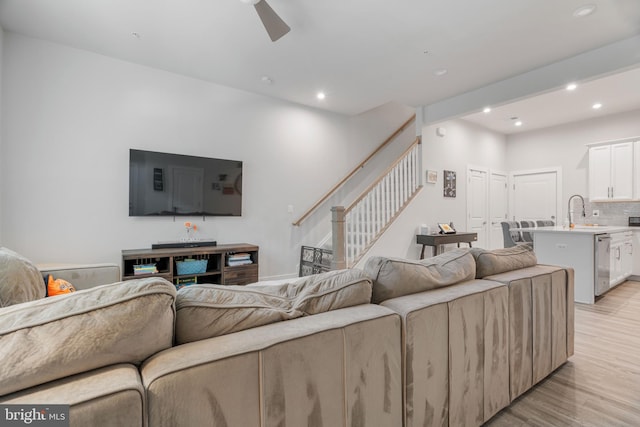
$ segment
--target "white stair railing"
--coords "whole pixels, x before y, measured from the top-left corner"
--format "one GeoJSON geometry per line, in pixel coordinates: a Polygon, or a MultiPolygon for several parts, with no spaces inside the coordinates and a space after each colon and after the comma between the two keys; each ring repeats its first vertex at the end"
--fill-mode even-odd
{"type": "Polygon", "coordinates": [[[372,184],[347,208],[339,206],[332,208],[333,215],[332,222],[333,269],[349,268],[354,266],[399,215],[402,211],[422,188],[421,173],[421,141],[419,136],[410,147],[372,184]]]}

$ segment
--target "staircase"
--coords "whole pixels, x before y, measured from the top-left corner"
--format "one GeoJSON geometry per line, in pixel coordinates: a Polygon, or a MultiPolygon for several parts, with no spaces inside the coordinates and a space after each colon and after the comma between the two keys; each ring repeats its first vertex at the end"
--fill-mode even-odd
{"type": "Polygon", "coordinates": [[[352,268],[360,260],[418,193],[422,189],[421,176],[421,141],[419,136],[410,147],[366,190],[351,205],[346,208],[338,206],[332,208],[332,244],[333,252],[332,269],[352,268]]]}
{"type": "MultiPolygon", "coordinates": [[[[331,250],[304,246],[301,251],[300,266],[300,276],[328,270],[327,262],[330,261],[330,269],[341,269],[353,267],[359,261],[409,204],[422,188],[421,141],[420,137],[416,137],[412,144],[366,189],[348,207],[338,206],[332,207],[331,250]],[[323,263],[316,262],[321,253],[323,263]]],[[[373,157],[405,130],[416,119],[413,115],[370,155],[323,197],[293,225],[298,226],[325,201],[334,194],[373,157]]]]}

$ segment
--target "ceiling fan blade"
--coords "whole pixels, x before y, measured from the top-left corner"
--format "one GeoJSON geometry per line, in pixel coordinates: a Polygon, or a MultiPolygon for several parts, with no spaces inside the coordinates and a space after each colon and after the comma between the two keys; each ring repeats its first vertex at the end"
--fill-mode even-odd
{"type": "Polygon", "coordinates": [[[265,0],[261,0],[254,5],[254,6],[260,18],[272,41],[274,42],[289,32],[290,28],[276,13],[268,4],[265,0]]]}

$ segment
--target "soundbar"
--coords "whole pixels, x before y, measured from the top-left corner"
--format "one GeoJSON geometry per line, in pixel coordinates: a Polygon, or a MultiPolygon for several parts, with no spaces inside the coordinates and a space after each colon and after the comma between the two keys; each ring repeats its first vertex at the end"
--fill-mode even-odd
{"type": "Polygon", "coordinates": [[[152,245],[152,249],[182,248],[206,247],[213,246],[217,246],[217,242],[213,240],[200,240],[198,241],[172,242],[160,242],[152,245]]]}

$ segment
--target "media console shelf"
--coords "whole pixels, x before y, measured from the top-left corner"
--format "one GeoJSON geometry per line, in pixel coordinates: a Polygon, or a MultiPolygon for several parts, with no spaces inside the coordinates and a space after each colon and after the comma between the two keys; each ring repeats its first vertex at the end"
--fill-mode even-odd
{"type": "Polygon", "coordinates": [[[247,244],[227,244],[219,246],[183,248],[122,250],[123,280],[128,280],[149,277],[161,277],[177,285],[184,283],[207,283],[229,285],[244,285],[258,281],[258,246],[247,244]],[[206,261],[206,268],[203,272],[184,274],[179,274],[176,263],[187,259],[192,259],[206,261]],[[134,266],[155,265],[156,272],[146,273],[136,273],[134,266]]]}

